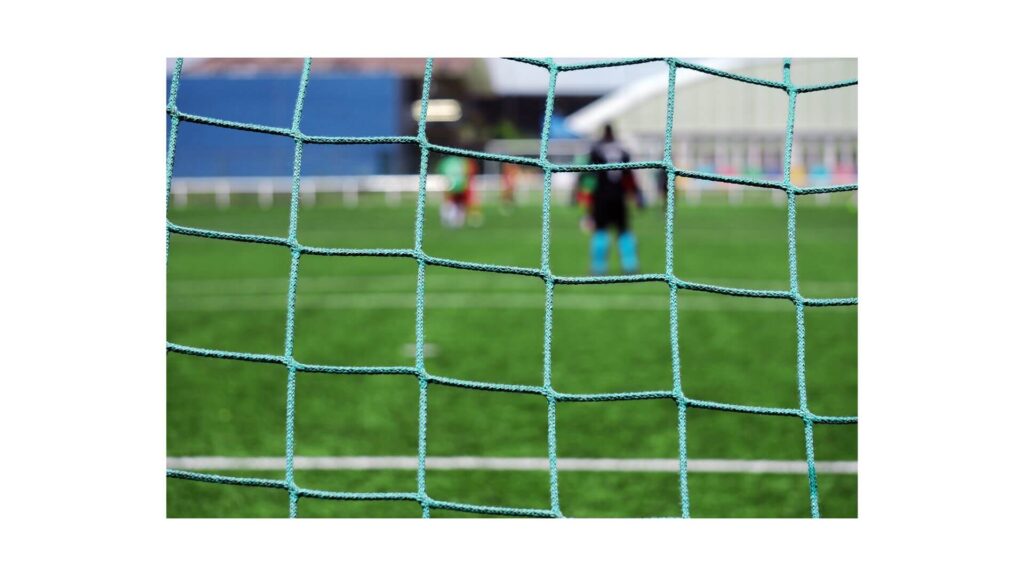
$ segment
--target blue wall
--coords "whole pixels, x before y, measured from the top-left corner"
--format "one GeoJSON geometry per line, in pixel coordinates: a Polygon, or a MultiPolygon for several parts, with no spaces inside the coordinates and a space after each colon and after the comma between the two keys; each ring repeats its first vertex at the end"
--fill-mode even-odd
{"type": "MultiPolygon", "coordinates": [[[[313,135],[350,136],[385,136],[406,134],[409,130],[408,107],[400,79],[392,74],[315,74],[310,77],[301,125],[303,133],[313,135]]],[[[174,173],[177,177],[244,176],[289,176],[292,172],[294,144],[290,138],[183,122],[179,124],[174,173]]],[[[270,75],[247,77],[215,76],[185,76],[181,78],[177,109],[188,113],[229,120],[290,128],[299,79],[298,75],[270,75]]],[[[306,145],[303,152],[302,175],[357,175],[406,172],[409,152],[399,145],[306,145]]]]}

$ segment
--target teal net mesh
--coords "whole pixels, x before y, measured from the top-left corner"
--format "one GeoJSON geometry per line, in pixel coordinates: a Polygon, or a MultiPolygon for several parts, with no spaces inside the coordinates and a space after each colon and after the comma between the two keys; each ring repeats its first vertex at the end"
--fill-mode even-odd
{"type": "Polygon", "coordinates": [[[790,78],[791,60],[784,60],[782,82],[746,76],[672,58],[637,58],[558,65],[553,59],[511,58],[515,61],[547,70],[549,76],[539,158],[487,153],[433,144],[426,137],[427,112],[432,76],[432,58],[425,61],[417,135],[377,137],[317,136],[302,133],[300,126],[312,59],[305,59],[290,128],[236,122],[196,115],[179,110],[176,104],[183,59],[177,59],[171,82],[167,112],[170,118],[166,172],[166,193],[169,207],[178,126],[184,122],[276,135],[295,140],[288,235],[284,237],[234,233],[182,226],[167,221],[167,255],[172,234],[280,246],[291,250],[284,349],[280,356],[186,346],[168,341],[167,352],[240,361],[281,364],[287,368],[285,480],[225,476],[168,468],[167,477],[221,484],[277,488],[289,493],[289,517],[297,517],[301,498],[348,500],[413,500],[421,505],[423,517],[429,517],[432,508],[505,516],[563,517],[559,501],[556,417],[559,402],[594,402],[651,399],[673,399],[678,409],[679,467],[679,515],[690,517],[686,446],[687,410],[699,409],[800,418],[803,422],[811,517],[820,516],[819,496],[814,453],[814,426],[820,424],[857,424],[857,416],[828,416],[812,413],[807,404],[804,311],[806,307],[855,306],[858,298],[804,298],[799,290],[796,226],[797,196],[858,190],[856,184],[821,187],[795,187],[791,179],[794,126],[798,94],[856,85],[856,80],[814,85],[795,85],[790,78]],[[296,374],[300,371],[339,374],[405,374],[419,377],[417,490],[413,492],[346,492],[315,490],[299,486],[294,479],[296,374]],[[549,465],[550,507],[545,509],[486,506],[433,499],[426,484],[427,445],[427,398],[431,384],[508,393],[534,394],[547,398],[547,446],[549,465]],[[426,372],[424,348],[425,272],[431,266],[536,277],[545,283],[543,386],[514,385],[456,379],[426,372]],[[305,254],[356,257],[406,257],[418,262],[415,323],[415,366],[349,366],[304,364],[294,359],[295,311],[300,259],[305,254]],[[668,390],[591,394],[573,394],[556,391],[551,382],[551,351],[555,285],[665,282],[669,304],[673,388],[668,390]],[[795,307],[797,341],[796,378],[800,408],[779,408],[711,402],[686,396],[681,382],[677,301],[679,289],[740,297],[789,300],[795,307]],[[303,146],[307,144],[409,144],[420,148],[419,177],[414,246],[410,249],[371,249],[329,248],[303,245],[297,240],[303,146]],[[431,152],[537,167],[543,171],[542,238],[539,268],[514,267],[441,258],[423,252],[428,156],[431,152]],[[627,169],[660,169],[666,173],[665,272],[622,276],[556,276],[550,269],[552,173],[560,172],[591,172],[627,169]],[[673,269],[675,176],[784,191],[787,199],[789,290],[757,290],[690,282],[676,277],[673,269]],[[556,164],[548,161],[548,143],[558,75],[574,71],[651,63],[664,62],[669,72],[663,160],[604,164],[556,164]],[[673,128],[676,76],[679,67],[749,84],[784,91],[788,100],[782,181],[759,180],[679,169],[672,161],[673,128]]]}

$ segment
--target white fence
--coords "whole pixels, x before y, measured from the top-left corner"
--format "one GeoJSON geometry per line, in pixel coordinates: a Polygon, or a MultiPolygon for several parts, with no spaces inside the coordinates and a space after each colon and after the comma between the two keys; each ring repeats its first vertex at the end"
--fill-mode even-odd
{"type": "MultiPolygon", "coordinates": [[[[419,176],[415,174],[401,175],[339,176],[311,176],[301,178],[300,199],[306,205],[315,205],[318,194],[340,194],[345,205],[358,206],[361,197],[368,195],[382,195],[388,205],[399,205],[404,197],[413,199],[418,192],[419,176]]],[[[290,194],[292,187],[292,177],[240,177],[188,178],[173,178],[171,189],[172,202],[179,207],[186,206],[191,195],[214,195],[216,206],[225,207],[230,205],[232,195],[255,195],[260,206],[267,208],[273,205],[275,197],[290,194]]],[[[692,180],[678,187],[681,199],[690,204],[698,204],[709,197],[724,197],[732,204],[742,203],[746,197],[763,198],[767,192],[774,203],[783,204],[786,195],[780,190],[755,190],[745,186],[692,180]]],[[[544,176],[539,171],[523,170],[516,175],[513,192],[516,203],[523,204],[540,201],[544,176]]],[[[479,174],[474,177],[474,185],[479,201],[485,204],[497,201],[503,186],[502,176],[498,174],[479,174]]],[[[556,203],[569,203],[578,175],[571,173],[554,173],[552,177],[552,196],[556,203]]],[[[654,171],[640,171],[638,181],[647,203],[660,200],[658,174],[654,171]]],[[[438,203],[450,186],[448,178],[440,175],[427,175],[428,201],[438,203]]],[[[832,194],[815,195],[816,203],[827,204],[833,201],[832,194]]],[[[850,201],[856,203],[856,191],[850,201]]]]}
{"type": "MultiPolygon", "coordinates": [[[[339,176],[310,176],[301,178],[300,199],[306,205],[314,205],[318,194],[340,194],[346,205],[357,206],[361,196],[382,194],[387,204],[398,205],[404,195],[414,197],[418,192],[419,178],[417,174],[401,175],[339,176]]],[[[217,205],[224,207],[229,206],[232,195],[256,195],[260,206],[269,207],[273,204],[275,195],[285,195],[291,192],[293,181],[291,177],[184,177],[172,179],[171,196],[175,206],[186,206],[190,195],[213,194],[217,205]]],[[[518,175],[513,186],[516,202],[523,203],[539,198],[543,185],[543,178],[541,173],[523,172],[518,175]]],[[[497,200],[503,185],[501,174],[481,174],[474,177],[474,188],[482,202],[497,200]]],[[[553,175],[552,188],[556,201],[568,201],[576,180],[575,174],[562,173],[553,175]]],[[[438,201],[450,186],[448,178],[440,175],[428,175],[426,184],[428,200],[438,201]]]]}

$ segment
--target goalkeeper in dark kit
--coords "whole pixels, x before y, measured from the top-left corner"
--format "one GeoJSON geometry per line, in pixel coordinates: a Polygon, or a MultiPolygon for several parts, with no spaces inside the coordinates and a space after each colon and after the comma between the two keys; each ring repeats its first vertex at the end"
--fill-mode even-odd
{"type": "MultiPolygon", "coordinates": [[[[636,237],[630,229],[627,196],[633,196],[638,207],[643,207],[643,199],[631,170],[605,170],[593,173],[589,207],[593,229],[590,245],[590,270],[593,275],[606,275],[609,269],[608,256],[611,245],[610,227],[615,229],[622,274],[634,274],[639,272],[636,237]]],[[[589,164],[610,164],[630,162],[630,156],[623,146],[616,141],[611,125],[605,125],[601,139],[591,147],[589,164]]]]}

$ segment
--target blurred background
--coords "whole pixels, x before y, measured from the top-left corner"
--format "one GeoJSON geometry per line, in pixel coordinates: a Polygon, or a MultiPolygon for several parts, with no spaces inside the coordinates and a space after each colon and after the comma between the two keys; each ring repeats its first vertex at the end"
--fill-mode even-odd
{"type": "MultiPolygon", "coordinates": [[[[299,373],[296,403],[296,481],[303,487],[327,490],[415,492],[418,384],[414,376],[347,376],[299,373]]],[[[567,516],[674,516],[679,510],[677,412],[673,400],[558,403],[558,456],[568,463],[559,475],[562,510],[567,516]]],[[[428,494],[437,499],[475,504],[543,509],[549,507],[546,400],[540,396],[484,392],[431,384],[428,409],[428,494]],[[468,465],[453,468],[452,457],[471,457],[468,465]]],[[[168,466],[228,475],[283,478],[286,370],[279,366],[171,354],[167,356],[168,466]]],[[[282,354],[290,252],[288,248],[171,235],[168,265],[168,340],[176,344],[267,354],[282,354]]],[[[296,360],[309,364],[409,366],[414,365],[416,261],[400,258],[302,256],[294,338],[296,360]]],[[[542,385],[544,283],[537,278],[429,267],[426,280],[426,363],[430,374],[487,382],[542,385]]],[[[556,286],[552,349],[552,384],[558,392],[589,393],[672,390],[668,288],[662,283],[556,286]]],[[[681,380],[689,398],[750,406],[798,408],[795,317],[791,302],[681,291],[678,301],[681,380]]],[[[168,218],[177,225],[286,237],[295,142],[286,137],[182,121],[177,136],[168,218]]],[[[687,427],[691,511],[694,516],[809,516],[802,420],[690,408],[687,427]]],[[[412,248],[420,151],[416,144],[306,145],[302,157],[299,239],[304,245],[363,248],[412,248]]],[[[540,266],[542,172],[528,166],[463,160],[431,152],[423,249],[434,257],[535,268],[540,266]],[[454,191],[466,193],[461,220],[445,211],[454,191]]],[[[764,290],[789,290],[785,194],[779,191],[677,177],[673,272],[683,280],[764,290]]],[[[788,101],[785,92],[679,68],[673,122],[673,160],[678,169],[781,181],[788,101]]],[[[546,69],[501,59],[434,59],[426,132],[431,143],[499,154],[538,157],[548,83],[546,69]]],[[[659,62],[558,74],[548,152],[553,163],[582,163],[607,124],[634,160],[662,160],[665,137],[667,65],[659,62]]],[[[425,59],[314,58],[300,129],[318,136],[415,136],[425,59]]],[[[176,107],[188,115],[290,128],[302,59],[193,58],[184,62],[176,107]]],[[[798,197],[797,231],[801,293],[806,297],[856,297],[857,191],[798,197]]],[[[857,183],[857,86],[798,96],[791,177],[797,187],[857,183]]],[[[813,413],[834,416],[856,416],[856,306],[807,308],[807,397],[813,413]]],[[[283,516],[289,513],[285,491],[168,480],[168,516],[283,516]]],[[[575,173],[556,173],[552,179],[551,266],[557,275],[589,274],[590,233],[584,181],[575,173]]],[[[857,516],[856,425],[818,425],[814,427],[822,516],[857,516]]],[[[637,201],[629,207],[642,272],[665,272],[665,180],[661,170],[636,170],[637,201]]],[[[301,500],[299,516],[420,516],[417,503],[301,500]]],[[[793,83],[814,84],[857,78],[856,59],[794,59],[793,83]]],[[[686,59],[710,67],[781,82],[782,59],[686,59]]],[[[610,271],[621,271],[613,248],[610,271]]]]}
{"type": "MultiPolygon", "coordinates": [[[[781,180],[787,102],[777,92],[681,68],[678,72],[673,157],[678,168],[758,179],[781,180]]],[[[548,83],[547,71],[506,59],[435,59],[428,135],[430,142],[502,154],[537,156],[548,83]]],[[[551,161],[565,162],[586,154],[603,125],[610,124],[636,160],[661,160],[663,155],[667,76],[663,62],[562,73],[558,80],[549,147],[551,161]]],[[[359,136],[416,135],[424,59],[321,58],[313,60],[312,79],[301,127],[306,134],[359,136]]],[[[190,193],[216,194],[219,202],[229,202],[231,194],[255,194],[266,204],[276,195],[290,192],[293,149],[284,140],[198,126],[183,131],[176,159],[174,201],[185,204],[190,193]]],[[[289,127],[302,59],[185,59],[179,106],[194,114],[258,124],[289,127]]],[[[793,181],[796,186],[819,186],[857,182],[856,87],[802,96],[794,144],[793,181]]],[[[415,146],[312,146],[303,160],[303,183],[309,202],[320,192],[342,193],[354,204],[362,193],[416,193],[419,153],[415,146]]],[[[801,85],[856,78],[856,59],[804,59],[793,63],[792,78],[801,85]]],[[[750,76],[779,79],[781,59],[695,59],[698,63],[750,76]]],[[[501,165],[485,161],[475,181],[482,200],[497,198],[502,186],[501,165]]],[[[719,183],[695,181],[683,186],[692,201],[727,188],[719,183]]],[[[517,194],[540,188],[540,172],[523,168],[516,183],[517,194]]],[[[570,174],[557,174],[553,190],[566,199],[576,179],[570,174]]],[[[640,183],[643,193],[653,197],[661,187],[653,172],[646,172],[640,183]]],[[[567,64],[585,59],[559,59],[567,64]]]]}

